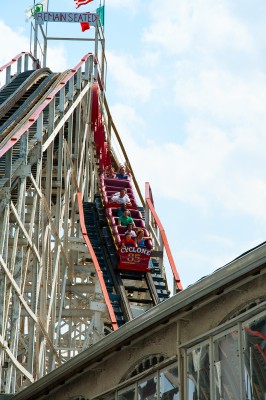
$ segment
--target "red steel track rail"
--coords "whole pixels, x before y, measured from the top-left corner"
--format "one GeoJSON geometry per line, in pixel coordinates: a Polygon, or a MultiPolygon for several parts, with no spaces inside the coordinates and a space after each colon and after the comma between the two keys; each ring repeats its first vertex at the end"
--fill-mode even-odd
{"type": "Polygon", "coordinates": [[[176,287],[179,291],[183,290],[183,289],[179,275],[177,271],[176,267],[171,251],[167,238],[165,231],[161,222],[155,210],[153,202],[152,192],[150,186],[148,182],[146,182],[145,185],[145,197],[146,203],[159,229],[162,239],[168,258],[171,269],[173,274],[176,287]]]}

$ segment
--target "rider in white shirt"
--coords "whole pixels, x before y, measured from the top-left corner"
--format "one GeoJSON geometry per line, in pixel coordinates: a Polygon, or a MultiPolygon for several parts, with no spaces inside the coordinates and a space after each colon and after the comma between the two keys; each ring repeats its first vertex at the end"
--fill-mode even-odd
{"type": "Polygon", "coordinates": [[[123,203],[127,205],[131,205],[131,202],[129,197],[126,193],[126,192],[125,188],[121,188],[120,192],[115,193],[111,198],[111,200],[109,201],[121,204],[123,203]]]}

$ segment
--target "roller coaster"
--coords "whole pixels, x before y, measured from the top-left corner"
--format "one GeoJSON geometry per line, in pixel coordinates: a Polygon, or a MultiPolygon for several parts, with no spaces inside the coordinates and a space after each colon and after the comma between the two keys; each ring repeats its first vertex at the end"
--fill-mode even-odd
{"type": "Polygon", "coordinates": [[[111,115],[105,95],[104,68],[95,54],[87,53],[75,67],[61,73],[54,73],[28,52],[22,52],[0,68],[2,86],[0,90],[0,312],[1,393],[15,393],[40,378],[100,339],[161,302],[182,289],[180,280],[163,227],[156,212],[150,185],[146,183],[144,198],[136,180],[133,169],[111,115]],[[145,248],[122,248],[121,244],[126,228],[118,224],[117,205],[110,203],[110,197],[122,188],[126,187],[131,203],[130,212],[136,224],[151,240],[145,248]],[[106,168],[118,169],[121,163],[126,164],[131,172],[128,179],[107,178],[105,174],[106,168]],[[166,264],[173,277],[173,289],[169,288],[166,275],[166,264]]]}

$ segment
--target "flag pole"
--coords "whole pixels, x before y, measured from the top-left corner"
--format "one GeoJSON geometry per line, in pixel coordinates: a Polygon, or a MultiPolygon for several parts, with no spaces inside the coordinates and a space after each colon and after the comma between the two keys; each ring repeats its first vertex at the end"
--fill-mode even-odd
{"type": "MultiPolygon", "coordinates": [[[[46,37],[48,33],[48,22],[46,22],[46,37]]],[[[49,0],[47,0],[47,10],[46,10],[48,13],[49,9],[49,0]]]]}
{"type": "MultiPolygon", "coordinates": [[[[105,0],[103,0],[103,31],[104,33],[105,21],[105,0]]],[[[101,0],[100,0],[100,4],[101,4],[101,0]]]]}

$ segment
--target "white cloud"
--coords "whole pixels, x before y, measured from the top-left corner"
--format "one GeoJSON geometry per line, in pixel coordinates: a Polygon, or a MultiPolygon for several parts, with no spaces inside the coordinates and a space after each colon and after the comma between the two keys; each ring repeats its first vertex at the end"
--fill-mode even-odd
{"type": "Polygon", "coordinates": [[[67,56],[65,47],[61,44],[60,45],[54,46],[49,46],[47,54],[47,65],[52,71],[57,72],[61,72],[67,69],[67,56]]]}
{"type": "MultiPolygon", "coordinates": [[[[237,215],[242,213],[265,221],[266,187],[264,172],[258,170],[256,162],[250,164],[244,173],[245,157],[234,142],[230,139],[225,131],[200,119],[193,119],[187,127],[188,138],[182,145],[164,140],[161,144],[144,138],[148,135],[146,125],[132,109],[121,105],[117,105],[111,110],[132,164],[140,186],[143,190],[145,181],[150,181],[154,193],[165,201],[170,200],[177,200],[187,203],[196,205],[201,213],[208,215],[213,212],[213,205],[223,208],[225,212],[237,215]],[[141,139],[137,132],[141,132],[141,139]]],[[[262,150],[261,155],[263,162],[264,158],[262,150]]]]}
{"type": "Polygon", "coordinates": [[[171,0],[164,2],[163,7],[161,0],[153,0],[150,7],[152,24],[144,32],[143,41],[151,42],[159,44],[170,53],[180,53],[189,50],[205,52],[207,50],[219,51],[224,47],[243,49],[250,51],[252,47],[252,40],[246,27],[238,20],[230,14],[228,6],[229,2],[225,0],[217,2],[210,0],[191,0],[184,2],[178,2],[175,0],[171,0]]]}
{"type": "MultiPolygon", "coordinates": [[[[134,167],[136,159],[134,156],[132,159],[131,155],[138,151],[138,147],[136,144],[141,137],[138,132],[142,132],[145,126],[145,122],[143,120],[136,112],[134,108],[124,104],[117,103],[111,106],[111,113],[121,139],[128,154],[130,162],[134,162],[134,167]]],[[[114,148],[120,161],[118,162],[124,163],[125,159],[113,134],[114,148]]]]}
{"type": "MultiPolygon", "coordinates": [[[[228,238],[210,235],[211,236],[206,236],[206,243],[199,248],[193,247],[188,248],[185,245],[182,249],[177,246],[172,246],[174,249],[173,255],[177,265],[177,269],[180,276],[181,282],[184,288],[209,275],[214,273],[218,269],[225,266],[239,256],[249,250],[262,243],[264,239],[260,237],[256,237],[256,239],[246,241],[238,242],[238,240],[231,240],[228,238]],[[207,252],[205,247],[207,243],[207,252]]],[[[172,278],[167,278],[170,283],[172,278]]],[[[168,275],[171,276],[169,272],[169,266],[168,269],[168,275]]]]}
{"type": "MultiPolygon", "coordinates": [[[[185,117],[182,143],[178,138],[180,127],[167,127],[166,135],[162,131],[161,144],[152,139],[148,125],[140,126],[136,121],[117,115],[118,125],[121,124],[126,145],[142,187],[146,180],[152,180],[153,189],[162,199],[175,199],[199,206],[202,213],[210,214],[214,204],[228,211],[265,219],[265,205],[266,197],[264,179],[264,157],[266,121],[264,107],[266,100],[266,75],[261,67],[256,66],[254,70],[241,65],[230,65],[227,59],[222,66],[219,52],[233,50],[248,57],[255,52],[255,41],[243,21],[232,16],[228,1],[192,0],[185,2],[169,1],[162,6],[161,1],[154,0],[150,3],[152,23],[147,29],[143,39],[161,45],[161,49],[169,50],[171,58],[158,58],[159,50],[150,71],[149,82],[156,82],[157,74],[168,78],[167,85],[158,85],[153,88],[153,98],[159,98],[162,105],[165,101],[170,101],[173,113],[182,110],[185,117]],[[138,131],[142,131],[142,141],[138,139],[138,131]],[[145,160],[145,169],[143,170],[143,160],[145,160]]],[[[141,91],[147,94],[149,85],[134,86],[131,82],[142,82],[131,73],[138,70],[138,60],[115,56],[116,78],[121,88],[121,94],[126,101],[135,96],[139,100],[141,91]],[[132,97],[124,96],[130,92],[132,97]]],[[[136,103],[135,109],[144,115],[136,103]]],[[[166,116],[154,115],[155,120],[166,116]]]]}
{"type": "Polygon", "coordinates": [[[134,14],[136,13],[141,3],[141,0],[133,0],[135,1],[129,0],[108,0],[108,6],[111,7],[121,9],[121,8],[125,8],[132,12],[134,14]]]}
{"type": "Polygon", "coordinates": [[[230,238],[218,235],[211,234],[207,234],[204,239],[208,241],[222,246],[227,248],[232,249],[235,244],[233,240],[230,238]]]}
{"type": "Polygon", "coordinates": [[[224,265],[229,261],[232,260],[231,255],[226,255],[220,256],[213,256],[208,253],[205,253],[200,250],[192,249],[187,250],[183,250],[175,251],[173,255],[175,260],[178,260],[178,264],[177,268],[183,288],[186,288],[188,285],[193,284],[199,280],[211,274],[218,268],[224,265]]]}
{"type": "Polygon", "coordinates": [[[2,65],[8,62],[16,55],[22,51],[29,51],[29,40],[23,35],[24,31],[21,29],[15,31],[12,29],[2,21],[0,21],[0,33],[1,31],[0,40],[0,46],[1,50],[0,55],[0,64],[2,65]]]}
{"type": "Polygon", "coordinates": [[[120,96],[124,99],[136,99],[141,102],[145,102],[149,100],[154,86],[150,78],[142,75],[137,71],[142,70],[139,68],[140,64],[138,60],[130,56],[125,56],[127,55],[120,56],[112,52],[108,52],[107,56],[109,69],[109,72],[115,80],[117,84],[116,88],[120,96]]]}
{"type": "MultiPolygon", "coordinates": [[[[10,61],[16,55],[24,51],[30,51],[29,39],[24,35],[24,30],[20,28],[16,31],[12,29],[2,21],[0,21],[0,46],[1,50],[0,57],[0,65],[3,65],[10,61]]],[[[60,44],[61,45],[57,45],[49,46],[48,53],[47,64],[51,69],[53,71],[61,71],[65,69],[67,64],[66,59],[66,52],[64,46],[60,44]]]]}
{"type": "Polygon", "coordinates": [[[219,122],[234,123],[234,125],[246,123],[258,119],[262,120],[266,122],[264,105],[266,101],[266,74],[261,71],[255,71],[247,76],[239,71],[239,74],[214,66],[211,69],[203,64],[195,66],[193,61],[176,62],[174,83],[177,106],[185,110],[189,113],[194,112],[200,113],[205,116],[214,118],[219,122]]]}

